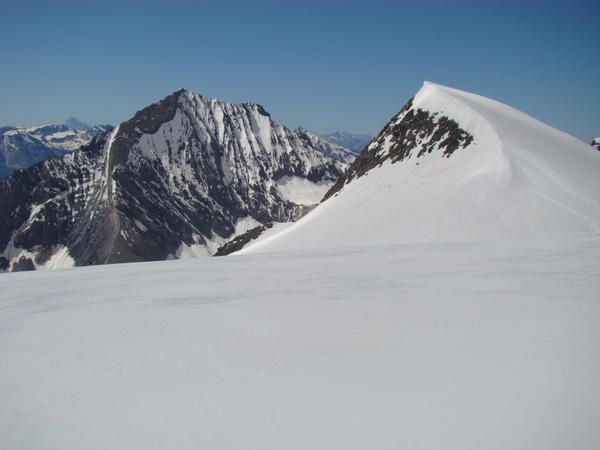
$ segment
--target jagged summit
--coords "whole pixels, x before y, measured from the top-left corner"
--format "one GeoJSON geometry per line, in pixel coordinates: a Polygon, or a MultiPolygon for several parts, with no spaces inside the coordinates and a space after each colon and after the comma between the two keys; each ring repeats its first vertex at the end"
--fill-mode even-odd
{"type": "Polygon", "coordinates": [[[373,138],[373,135],[361,133],[355,133],[344,131],[335,131],[335,132],[319,135],[324,139],[329,142],[349,149],[356,153],[360,153],[370,142],[373,138]]]}
{"type": "Polygon", "coordinates": [[[92,141],[89,145],[60,159],[49,160],[5,179],[0,186],[0,269],[11,270],[136,261],[143,261],[212,254],[223,243],[248,229],[264,223],[294,220],[312,208],[355,157],[347,150],[291,130],[273,120],[260,105],[251,103],[233,104],[206,98],[187,90],[178,90],[158,102],[136,112],[132,118],[92,141]]]}
{"type": "Polygon", "coordinates": [[[600,154],[586,144],[567,134],[552,128],[517,110],[494,100],[432,83],[426,82],[418,93],[384,128],[325,196],[326,200],[305,217],[285,230],[249,247],[241,252],[297,250],[313,248],[461,240],[487,240],[569,233],[600,231],[600,201],[597,194],[600,190],[600,154]]]}
{"type": "Polygon", "coordinates": [[[196,98],[206,103],[217,103],[227,105],[242,107],[248,107],[255,108],[262,113],[261,114],[266,116],[271,117],[270,113],[260,104],[255,102],[238,102],[240,103],[227,102],[223,100],[206,96],[202,94],[186,88],[180,88],[165,98],[170,98],[172,97],[178,99],[183,96],[189,98],[196,98]]]}

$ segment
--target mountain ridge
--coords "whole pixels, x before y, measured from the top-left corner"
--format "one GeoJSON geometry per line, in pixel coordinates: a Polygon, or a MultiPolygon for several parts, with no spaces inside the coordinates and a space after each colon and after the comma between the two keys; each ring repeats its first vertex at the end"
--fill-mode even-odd
{"type": "Polygon", "coordinates": [[[364,133],[354,133],[346,131],[336,131],[331,133],[319,134],[322,138],[329,142],[348,148],[354,152],[359,153],[370,143],[374,136],[364,133]]]}
{"type": "Polygon", "coordinates": [[[239,253],[294,251],[302,249],[342,247],[348,245],[376,245],[455,241],[478,241],[511,239],[550,234],[596,232],[600,231],[600,204],[594,193],[600,191],[600,155],[588,145],[509,106],[487,98],[425,81],[421,90],[384,128],[325,196],[323,202],[306,216],[283,231],[255,241],[239,253]]]}
{"type": "Polygon", "coordinates": [[[311,204],[293,201],[311,197],[301,195],[304,189],[325,191],[338,177],[354,157],[348,151],[287,128],[273,120],[263,107],[254,103],[231,104],[202,96],[186,90],[180,90],[135,113],[132,118],[91,141],[88,145],[59,159],[46,160],[31,168],[19,171],[0,182],[0,237],[3,270],[50,268],[58,258],[63,265],[82,265],[155,260],[213,254],[221,244],[252,227],[268,222],[294,220],[311,208],[311,204]]]}

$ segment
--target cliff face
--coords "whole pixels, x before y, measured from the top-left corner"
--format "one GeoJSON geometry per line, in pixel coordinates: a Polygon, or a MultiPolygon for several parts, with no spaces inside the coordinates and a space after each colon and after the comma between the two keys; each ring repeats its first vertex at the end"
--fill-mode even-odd
{"type": "Polygon", "coordinates": [[[299,130],[293,131],[273,121],[268,113],[258,104],[230,104],[181,90],[140,111],[131,119],[92,141],[81,149],[60,158],[46,160],[28,169],[18,171],[0,182],[0,245],[3,270],[51,267],[60,255],[62,262],[78,265],[157,260],[180,256],[183,250],[193,248],[195,254],[211,254],[225,241],[261,223],[294,220],[308,207],[289,193],[290,179],[326,190],[337,179],[354,158],[352,153],[299,130]]]}

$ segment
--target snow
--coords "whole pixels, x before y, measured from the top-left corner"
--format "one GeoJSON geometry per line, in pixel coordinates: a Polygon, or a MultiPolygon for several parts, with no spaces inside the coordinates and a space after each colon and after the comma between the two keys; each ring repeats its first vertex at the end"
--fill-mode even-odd
{"type": "Polygon", "coordinates": [[[329,142],[345,147],[357,153],[362,151],[366,145],[370,143],[374,136],[368,134],[358,133],[354,133],[343,131],[338,131],[330,133],[319,135],[324,139],[329,142]]]}
{"type": "MultiPolygon", "coordinates": [[[[203,244],[188,244],[183,241],[175,255],[175,258],[180,259],[188,259],[202,257],[210,256],[211,253],[207,245],[203,244]]],[[[214,246],[218,249],[219,245],[214,246]]]]}
{"type": "Polygon", "coordinates": [[[30,259],[32,262],[36,270],[50,270],[72,268],[75,266],[75,261],[70,255],[69,250],[66,246],[58,245],[53,246],[50,257],[43,264],[39,264],[36,259],[40,249],[36,248],[29,250],[14,246],[14,236],[10,241],[5,250],[0,255],[6,258],[10,267],[13,267],[22,258],[30,259]]]}
{"type": "Polygon", "coordinates": [[[63,246],[57,246],[57,249],[55,250],[50,258],[40,269],[45,269],[49,270],[60,269],[72,268],[76,265],[74,259],[70,256],[68,248],[63,246]]]}
{"type": "MultiPolygon", "coordinates": [[[[248,216],[238,220],[235,226],[234,236],[238,236],[245,233],[251,229],[261,225],[261,223],[252,217],[248,216]]],[[[234,238],[231,235],[229,238],[230,239],[234,238]]]]}
{"type": "MultiPolygon", "coordinates": [[[[446,158],[439,151],[391,165],[390,160],[349,184],[298,222],[277,224],[235,257],[96,266],[52,271],[2,274],[0,284],[0,448],[26,450],[185,449],[383,449],[596,450],[600,441],[600,299],[599,155],[596,150],[509,107],[482,97],[427,83],[415,98],[415,106],[452,117],[474,137],[474,143],[446,158]]],[[[142,144],[163,164],[178,164],[153,147],[168,135],[178,144],[186,126],[215,128],[201,137],[220,140],[221,116],[206,109],[237,109],[244,156],[270,141],[252,132],[263,118],[215,101],[192,112],[212,119],[176,119],[142,144]]],[[[195,236],[196,245],[182,244],[178,257],[211,254],[219,245],[259,223],[248,217],[236,223],[234,236],[195,236]]],[[[315,186],[289,178],[275,187],[302,201],[314,194],[315,186]]],[[[282,154],[296,143],[279,124],[271,123],[272,152],[282,154]]],[[[46,265],[56,269],[74,264],[67,248],[56,246],[46,265]]],[[[30,220],[42,220],[43,205],[32,205],[30,220]]],[[[298,160],[315,159],[299,148],[298,160]]],[[[105,147],[107,162],[116,129],[105,147]]],[[[168,183],[187,176],[181,168],[168,183]]],[[[245,173],[253,177],[254,164],[245,173]]]]}
{"type": "Polygon", "coordinates": [[[114,190],[114,186],[112,178],[112,173],[109,173],[111,166],[111,149],[116,136],[119,130],[119,125],[117,125],[111,132],[106,142],[104,151],[105,159],[105,170],[106,188],[104,192],[103,198],[106,200],[111,201],[111,195],[114,190]]]}
{"type": "MultiPolygon", "coordinates": [[[[338,195],[326,201],[283,232],[246,248],[242,253],[284,251],[312,248],[334,248],[347,245],[383,245],[398,243],[492,240],[509,240],[540,235],[558,235],[600,231],[600,154],[590,146],[571,136],[550,127],[510,107],[483,97],[426,82],[414,99],[413,107],[453,118],[460,126],[474,136],[474,142],[466,148],[457,150],[448,159],[439,151],[393,164],[389,161],[346,185],[338,195]]],[[[389,144],[379,151],[388,152],[389,144]]]]}
{"type": "Polygon", "coordinates": [[[283,198],[297,204],[311,205],[319,203],[333,183],[314,183],[306,178],[285,176],[276,181],[277,188],[283,198]]]}
{"type": "MultiPolygon", "coordinates": [[[[89,142],[95,133],[93,131],[100,132],[102,127],[91,131],[87,131],[72,129],[59,125],[44,125],[33,127],[16,127],[3,133],[4,137],[22,136],[26,141],[40,145],[50,149],[55,149],[70,152],[78,149],[89,142]]],[[[3,144],[7,149],[13,147],[20,150],[23,143],[15,142],[11,142],[10,138],[3,144]]]]}
{"type": "Polygon", "coordinates": [[[245,232],[262,224],[250,216],[248,216],[238,220],[235,225],[234,231],[230,236],[224,237],[214,233],[211,237],[203,236],[201,239],[199,235],[193,236],[196,243],[192,244],[182,242],[175,255],[171,259],[186,259],[211,256],[222,246],[245,232]]]}
{"type": "Polygon", "coordinates": [[[600,257],[600,235],[488,243],[465,242],[364,247],[277,254],[101,266],[46,272],[0,275],[0,425],[1,447],[9,449],[232,449],[391,449],[596,449],[600,440],[600,351],[600,314],[598,264],[600,257]]]}
{"type": "Polygon", "coordinates": [[[138,228],[143,232],[147,231],[147,230],[146,226],[142,225],[144,224],[137,220],[134,220],[134,222],[137,228],[138,228]]]}
{"type": "Polygon", "coordinates": [[[45,138],[50,141],[53,140],[57,140],[64,139],[70,136],[77,134],[74,130],[70,129],[62,132],[57,132],[46,136],[45,138]]]}

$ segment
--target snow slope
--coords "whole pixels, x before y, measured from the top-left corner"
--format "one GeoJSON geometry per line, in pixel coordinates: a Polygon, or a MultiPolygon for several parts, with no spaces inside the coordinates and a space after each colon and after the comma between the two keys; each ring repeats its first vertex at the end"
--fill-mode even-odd
{"type": "Polygon", "coordinates": [[[105,450],[202,449],[377,450],[381,449],[596,450],[600,442],[600,306],[600,237],[475,244],[462,242],[311,251],[292,253],[99,266],[58,271],[5,274],[0,277],[0,448],[14,450],[105,450]]]}
{"type": "Polygon", "coordinates": [[[350,168],[338,192],[295,224],[276,236],[249,247],[241,252],[279,251],[312,248],[421,242],[508,239],[545,234],[565,234],[600,231],[600,154],[587,144],[548,126],[510,107],[483,97],[426,82],[414,99],[387,126],[350,168]],[[363,175],[360,170],[373,166],[363,175]]]}

